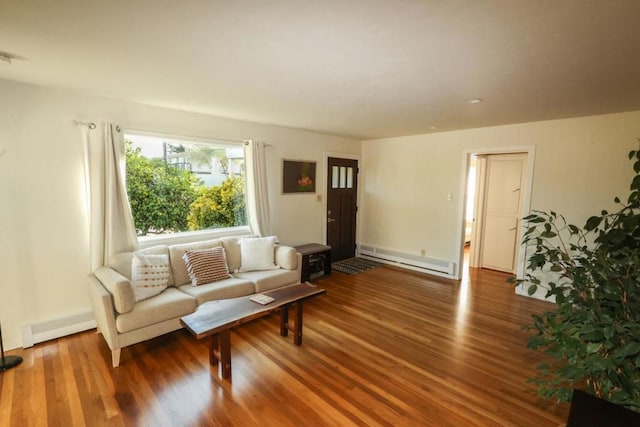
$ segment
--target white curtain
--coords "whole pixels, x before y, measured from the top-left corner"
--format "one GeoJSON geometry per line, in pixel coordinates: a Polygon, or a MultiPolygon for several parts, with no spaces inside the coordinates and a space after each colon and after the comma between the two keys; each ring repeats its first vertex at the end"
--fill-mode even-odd
{"type": "Polygon", "coordinates": [[[246,193],[247,207],[246,211],[249,223],[252,233],[261,236],[267,236],[271,235],[270,212],[268,197],[266,161],[266,144],[263,142],[249,141],[245,141],[246,182],[247,194],[246,193]]]}
{"type": "Polygon", "coordinates": [[[109,123],[100,123],[93,130],[83,126],[83,133],[85,148],[85,164],[89,170],[88,177],[90,233],[90,266],[92,271],[103,265],[108,265],[112,255],[119,252],[132,251],[138,248],[136,232],[126,191],[125,150],[124,135],[119,126],[109,123]]]}

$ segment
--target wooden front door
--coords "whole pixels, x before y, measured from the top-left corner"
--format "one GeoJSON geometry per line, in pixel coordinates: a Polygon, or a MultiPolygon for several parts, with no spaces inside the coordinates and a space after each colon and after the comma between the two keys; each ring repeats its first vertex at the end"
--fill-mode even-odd
{"type": "Polygon", "coordinates": [[[332,247],[331,256],[333,262],[355,256],[356,242],[357,183],[358,171],[358,160],[335,158],[329,157],[328,161],[327,186],[327,245],[332,247]]]}

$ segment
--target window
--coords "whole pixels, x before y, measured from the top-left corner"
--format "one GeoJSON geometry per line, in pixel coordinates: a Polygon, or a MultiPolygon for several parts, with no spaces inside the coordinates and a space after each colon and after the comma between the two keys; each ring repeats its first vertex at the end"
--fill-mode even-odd
{"type": "Polygon", "coordinates": [[[126,152],[126,185],[135,225],[138,236],[156,235],[181,232],[234,227],[247,225],[245,206],[245,174],[244,151],[242,145],[210,141],[196,143],[185,138],[153,136],[125,132],[126,152]]]}
{"type": "Polygon", "coordinates": [[[346,188],[350,189],[353,188],[353,174],[354,172],[352,167],[336,166],[332,166],[332,178],[331,180],[332,184],[332,188],[340,188],[342,189],[346,188]]]}

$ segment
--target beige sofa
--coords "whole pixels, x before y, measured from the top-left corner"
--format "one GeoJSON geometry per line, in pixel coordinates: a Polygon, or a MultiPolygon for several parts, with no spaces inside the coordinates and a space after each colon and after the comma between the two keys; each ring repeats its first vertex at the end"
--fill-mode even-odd
{"type": "Polygon", "coordinates": [[[171,271],[167,288],[162,293],[141,301],[135,302],[133,285],[131,281],[131,260],[134,252],[116,254],[111,260],[109,266],[100,267],[90,278],[90,285],[97,327],[111,350],[113,367],[119,366],[121,349],[128,346],[180,329],[180,318],[195,311],[197,306],[207,301],[232,298],[263,292],[299,282],[301,277],[301,257],[294,248],[276,244],[274,252],[274,261],[280,268],[262,271],[236,272],[241,266],[241,251],[238,237],[225,237],[201,242],[172,245],[161,245],[137,251],[138,254],[151,255],[168,254],[171,271]],[[224,246],[228,267],[233,277],[212,283],[196,286],[192,286],[183,257],[184,251],[214,248],[219,246],[224,246]]]}

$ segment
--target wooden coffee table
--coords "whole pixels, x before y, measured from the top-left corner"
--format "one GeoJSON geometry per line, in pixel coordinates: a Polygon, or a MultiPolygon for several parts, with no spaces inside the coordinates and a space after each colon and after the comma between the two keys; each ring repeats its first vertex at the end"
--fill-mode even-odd
{"type": "Polygon", "coordinates": [[[306,284],[298,284],[262,293],[275,299],[272,303],[262,305],[250,300],[251,296],[207,302],[199,306],[196,312],[181,318],[181,322],[198,340],[210,336],[209,360],[211,365],[217,369],[220,363],[222,378],[228,379],[231,375],[230,331],[233,327],[267,315],[275,311],[280,310],[280,336],[287,336],[289,331],[292,331],[295,345],[301,345],[302,341],[303,311],[303,303],[309,299],[321,294],[327,293],[325,289],[306,284]],[[296,306],[296,318],[292,325],[289,321],[289,310],[290,306],[296,306]]]}

